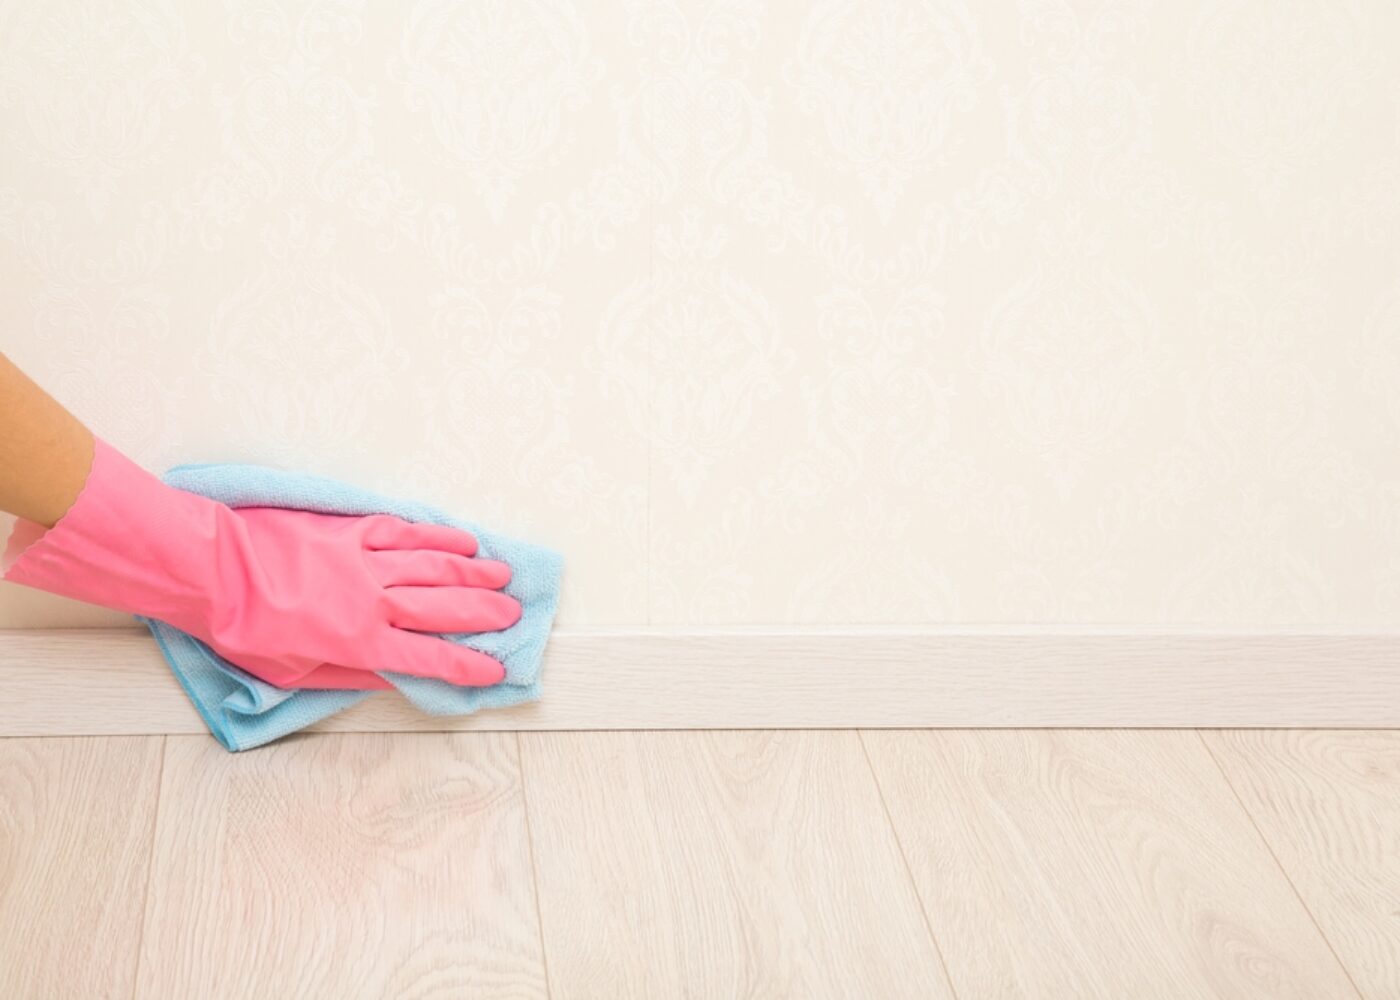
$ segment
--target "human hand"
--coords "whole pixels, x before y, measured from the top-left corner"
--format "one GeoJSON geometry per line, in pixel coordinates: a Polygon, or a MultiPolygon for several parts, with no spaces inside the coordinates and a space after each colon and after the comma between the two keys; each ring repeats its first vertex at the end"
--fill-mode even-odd
{"type": "Polygon", "coordinates": [[[509,627],[521,617],[520,603],[500,591],[511,579],[505,563],[475,557],[478,543],[469,533],[442,526],[409,522],[389,515],[345,516],[269,507],[235,508],[168,486],[96,438],[92,465],[82,492],[59,521],[19,553],[4,579],[164,621],[197,637],[234,664],[278,687],[387,688],[376,672],[396,672],[474,687],[502,681],[505,669],[496,659],[426,632],[489,632],[509,627]]]}

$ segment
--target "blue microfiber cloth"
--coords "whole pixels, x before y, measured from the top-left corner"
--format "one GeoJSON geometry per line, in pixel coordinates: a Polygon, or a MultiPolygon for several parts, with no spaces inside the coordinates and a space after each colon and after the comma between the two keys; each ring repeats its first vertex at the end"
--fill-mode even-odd
{"type": "MultiPolygon", "coordinates": [[[[437,680],[387,673],[382,675],[418,708],[433,715],[465,715],[482,708],[500,708],[539,698],[540,663],[558,603],[562,556],[550,549],[497,534],[420,502],[392,499],[327,478],[248,464],[178,464],[161,477],[164,483],[235,507],[270,506],[346,515],[392,514],[410,521],[429,522],[467,530],[478,539],[478,556],[507,562],[513,576],[504,590],[522,604],[522,618],[508,629],[490,633],[445,634],[445,638],[485,653],[505,664],[505,680],[486,688],[462,688],[437,680]]],[[[374,692],[361,691],[277,689],[228,662],[200,640],[161,621],[137,615],[151,631],[173,671],[215,737],[229,751],[240,751],[265,744],[345,709],[374,692]]]]}

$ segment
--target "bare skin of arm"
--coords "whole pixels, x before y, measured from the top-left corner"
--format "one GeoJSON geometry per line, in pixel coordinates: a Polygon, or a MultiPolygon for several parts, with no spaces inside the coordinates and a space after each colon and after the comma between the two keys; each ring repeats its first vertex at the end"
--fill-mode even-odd
{"type": "Polygon", "coordinates": [[[93,458],[94,443],[91,431],[0,352],[0,509],[51,528],[70,507],[84,486],[93,458]]]}

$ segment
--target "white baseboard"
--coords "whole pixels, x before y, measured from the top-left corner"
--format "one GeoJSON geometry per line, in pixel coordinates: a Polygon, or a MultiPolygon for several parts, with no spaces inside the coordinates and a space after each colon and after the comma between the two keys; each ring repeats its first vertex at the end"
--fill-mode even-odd
{"type": "MultiPolygon", "coordinates": [[[[1400,632],[1296,631],[1012,626],[927,628],[559,628],[551,638],[543,671],[544,697],[536,703],[449,719],[421,715],[396,694],[380,694],[314,728],[336,732],[587,729],[1005,727],[1250,727],[1400,728],[1400,632]]],[[[203,733],[205,729],[144,628],[0,630],[0,737],[203,733]]]]}

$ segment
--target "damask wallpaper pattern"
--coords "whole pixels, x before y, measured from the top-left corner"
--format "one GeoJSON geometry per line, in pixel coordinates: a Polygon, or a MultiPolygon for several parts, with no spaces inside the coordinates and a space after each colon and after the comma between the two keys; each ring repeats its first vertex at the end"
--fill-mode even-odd
{"type": "MultiPolygon", "coordinates": [[[[4,277],[3,350],[106,438],[155,471],[180,461],[252,461],[302,468],[433,502],[565,551],[569,561],[563,621],[575,624],[1063,622],[1400,625],[1400,5],[1385,0],[692,2],[539,0],[184,4],[171,0],[0,2],[0,252],[4,277]]],[[[121,617],[0,585],[0,625],[107,623],[121,617]]]]}

